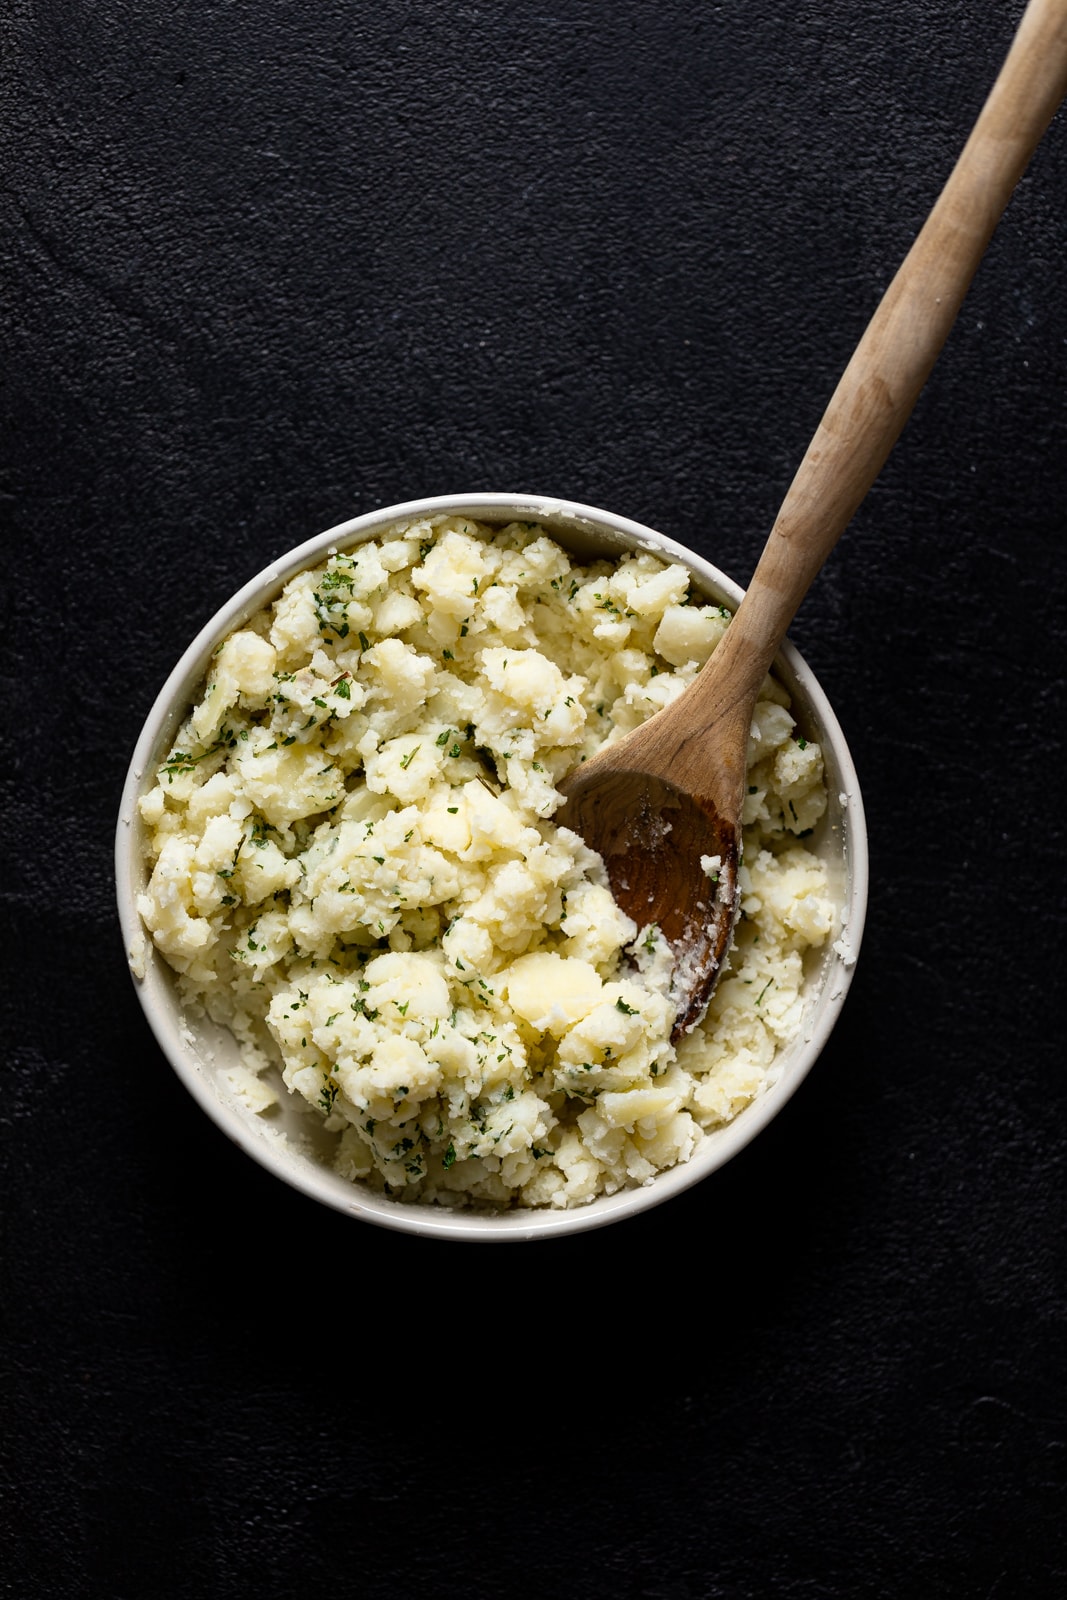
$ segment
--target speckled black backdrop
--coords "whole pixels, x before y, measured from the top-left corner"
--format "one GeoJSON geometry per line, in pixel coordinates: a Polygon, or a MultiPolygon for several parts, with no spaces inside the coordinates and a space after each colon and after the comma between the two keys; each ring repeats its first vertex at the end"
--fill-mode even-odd
{"type": "Polygon", "coordinates": [[[121,781],[142,718],[191,633],[266,560],[342,517],[421,493],[510,487],[605,504],[691,543],[743,581],[839,369],[954,159],[1020,14],[1019,0],[549,0],[447,5],[409,0],[5,0],[2,27],[4,682],[3,1282],[3,1592],[19,1597],[602,1596],[665,1600],[749,1597],[1045,1596],[1063,1592],[1067,1401],[1058,1379],[1063,1329],[1062,871],[1067,124],[1061,114],[1019,189],[913,423],[793,629],[838,708],[866,791],[874,871],[866,946],[842,1024],[809,1083],[757,1145],[696,1191],[620,1228],[525,1249],[480,1250],[384,1235],[287,1191],[230,1147],[188,1099],[152,1041],[127,975],[113,909],[111,838],[121,781]]]}

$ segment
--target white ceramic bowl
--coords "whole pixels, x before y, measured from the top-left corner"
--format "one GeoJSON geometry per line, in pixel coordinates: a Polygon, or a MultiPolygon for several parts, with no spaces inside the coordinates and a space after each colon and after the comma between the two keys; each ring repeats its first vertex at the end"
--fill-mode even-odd
{"type": "Polygon", "coordinates": [[[329,547],[349,547],[377,535],[398,518],[445,512],[461,513],[483,522],[538,521],[573,553],[586,560],[641,549],[687,565],[710,600],[735,608],[742,590],[700,557],[647,527],[607,512],[541,495],[484,495],[435,496],[376,511],[336,526],[299,546],[247,583],[211,620],[183,654],[152,708],[136,748],[122,797],[115,849],[119,918],[141,1002],[164,1054],[203,1109],[239,1147],[295,1188],[352,1217],[408,1232],[469,1241],[527,1240],[595,1228],[644,1210],[691,1186],[725,1163],[770,1121],[806,1076],[828,1038],[845,998],[862,932],[867,896],[867,844],[857,777],[838,722],[812,673],[792,645],[784,646],[774,669],[793,697],[793,710],[803,731],[822,743],[829,797],[828,813],[808,843],[827,864],[844,931],[835,948],[818,952],[806,977],[804,1027],[777,1059],[775,1079],[734,1121],[707,1136],[690,1162],[661,1173],[649,1185],[606,1196],[573,1210],[518,1209],[495,1215],[393,1201],[338,1176],[307,1142],[315,1121],[294,1100],[269,1119],[259,1118],[236,1098],[225,1080],[238,1048],[230,1034],[207,1021],[182,1014],[172,971],[142,931],[135,899],[144,886],[143,833],[136,803],[171,746],[216,646],[230,632],[271,601],[298,570],[324,559],[329,547]]]}

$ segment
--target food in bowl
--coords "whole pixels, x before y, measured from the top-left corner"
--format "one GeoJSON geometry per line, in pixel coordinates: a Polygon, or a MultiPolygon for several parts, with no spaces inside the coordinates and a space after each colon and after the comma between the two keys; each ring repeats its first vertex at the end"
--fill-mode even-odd
{"type": "Polygon", "coordinates": [[[671,953],[655,927],[637,928],[613,901],[600,859],[574,834],[553,824],[558,782],[574,764],[644,720],[685,688],[724,633],[730,613],[690,592],[690,571],[641,550],[583,566],[535,523],[495,528],[444,512],[401,519],[364,544],[334,550],[219,645],[198,698],[140,805],[150,877],[137,905],[155,944],[176,972],[184,1004],[227,1026],[242,1045],[241,1093],[264,1117],[286,1090],[331,1134],[336,1171],[395,1198],[453,1206],[568,1208],[638,1184],[691,1157],[709,1133],[733,1118],[773,1080],[777,1054],[801,1027],[805,956],[839,931],[826,865],[804,842],[827,806],[821,749],[796,728],[785,688],[768,677],[752,725],[738,930],[706,1019],[672,1047],[671,953]],[[269,1080],[277,1064],[285,1091],[269,1080]]]}

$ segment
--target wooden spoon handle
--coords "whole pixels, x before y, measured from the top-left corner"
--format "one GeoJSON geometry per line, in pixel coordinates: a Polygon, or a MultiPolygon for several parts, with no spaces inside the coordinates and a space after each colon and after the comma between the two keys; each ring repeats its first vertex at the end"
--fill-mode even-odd
{"type": "Polygon", "coordinates": [[[1008,55],[949,180],[871,320],[838,385],[785,498],[745,598],[715,657],[722,671],[721,651],[742,674],[754,696],[806,591],[877,476],[910,413],[948,333],[1002,211],[1067,88],[1067,0],[1030,0],[1008,55]]]}

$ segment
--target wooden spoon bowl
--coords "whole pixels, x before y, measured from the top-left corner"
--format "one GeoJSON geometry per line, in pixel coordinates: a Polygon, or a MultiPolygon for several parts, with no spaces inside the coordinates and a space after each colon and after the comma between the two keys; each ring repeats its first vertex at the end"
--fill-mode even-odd
{"type": "Polygon", "coordinates": [[[828,406],[776,519],[744,599],[723,640],[687,691],[650,721],[574,770],[560,785],[566,800],[555,819],[577,831],[603,856],[616,899],[639,926],[658,921],[674,952],[675,1039],[703,1016],[727,951],[738,904],[737,880],[747,744],[757,693],[799,604],[887,458],[939,353],[1002,211],[1067,88],[1067,0],[1030,0],[1004,65],[947,184],[868,326],[828,406]]]}

